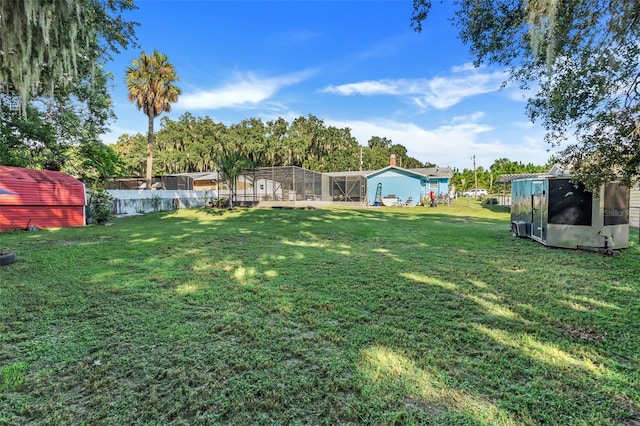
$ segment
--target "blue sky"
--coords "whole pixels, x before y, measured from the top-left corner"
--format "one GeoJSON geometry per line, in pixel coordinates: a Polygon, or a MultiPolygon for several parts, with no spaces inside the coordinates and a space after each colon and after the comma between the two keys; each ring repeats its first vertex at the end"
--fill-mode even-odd
{"type": "MultiPolygon", "coordinates": [[[[127,100],[125,69],[143,51],[150,53],[155,49],[167,55],[180,77],[179,85],[183,93],[168,116],[176,120],[186,112],[230,125],[252,116],[267,121],[281,117],[290,122],[298,116],[316,115],[328,126],[349,127],[361,145],[365,145],[371,136],[386,137],[407,147],[409,154],[421,161],[459,168],[473,168],[472,156],[476,156],[476,164],[488,168],[495,159],[504,157],[525,163],[545,164],[552,152],[544,142],[541,127],[530,123],[525,113],[525,95],[515,87],[500,88],[506,76],[503,69],[495,67],[473,68],[468,50],[457,37],[455,29],[448,20],[454,13],[449,3],[434,1],[432,12],[421,33],[414,32],[410,25],[412,2],[408,0],[263,1],[177,0],[136,0],[137,10],[125,15],[140,24],[136,31],[140,48],[124,51],[105,66],[114,76],[112,95],[117,117],[103,141],[113,144],[121,134],[146,133],[147,117],[127,100]]],[[[160,129],[158,118],[154,127],[160,129]]]]}

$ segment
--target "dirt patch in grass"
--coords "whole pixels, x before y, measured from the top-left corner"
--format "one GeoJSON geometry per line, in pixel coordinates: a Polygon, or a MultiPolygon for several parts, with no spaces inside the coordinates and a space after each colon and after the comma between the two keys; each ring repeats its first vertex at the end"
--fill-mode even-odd
{"type": "Polygon", "coordinates": [[[576,327],[566,324],[565,329],[568,334],[573,337],[592,342],[597,342],[605,340],[606,336],[605,334],[601,334],[597,332],[593,328],[589,327],[576,327]]]}

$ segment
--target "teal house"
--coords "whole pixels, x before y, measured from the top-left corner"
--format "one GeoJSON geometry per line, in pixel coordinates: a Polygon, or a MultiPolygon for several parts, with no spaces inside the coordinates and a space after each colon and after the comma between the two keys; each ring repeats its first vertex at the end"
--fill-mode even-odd
{"type": "Polygon", "coordinates": [[[383,205],[417,205],[433,191],[436,196],[448,194],[450,189],[450,181],[454,172],[448,167],[440,167],[409,169],[405,169],[392,164],[384,168],[367,174],[367,197],[371,206],[379,203],[383,205]]]}

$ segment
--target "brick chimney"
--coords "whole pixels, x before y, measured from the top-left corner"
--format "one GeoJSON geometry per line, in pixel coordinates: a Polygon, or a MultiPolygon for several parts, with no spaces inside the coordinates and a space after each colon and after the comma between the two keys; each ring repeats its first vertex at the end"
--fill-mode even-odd
{"type": "Polygon", "coordinates": [[[395,154],[391,154],[390,157],[390,166],[396,166],[396,158],[395,154]]]}

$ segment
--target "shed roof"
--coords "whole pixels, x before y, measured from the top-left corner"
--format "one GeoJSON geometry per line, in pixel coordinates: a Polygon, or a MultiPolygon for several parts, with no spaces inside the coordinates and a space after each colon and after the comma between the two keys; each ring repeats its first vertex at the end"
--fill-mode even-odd
{"type": "Polygon", "coordinates": [[[0,205],[47,205],[51,206],[70,205],[76,205],[85,206],[85,188],[83,183],[75,178],[65,173],[56,171],[30,169],[8,166],[0,166],[0,187],[4,193],[0,199],[0,205]]]}
{"type": "Polygon", "coordinates": [[[33,182],[55,184],[64,183],[70,185],[82,185],[82,183],[75,178],[65,173],[57,171],[31,169],[0,165],[0,185],[3,181],[11,179],[11,180],[20,179],[33,182]]]}
{"type": "Polygon", "coordinates": [[[501,174],[495,182],[496,184],[503,183],[509,183],[516,179],[538,178],[549,177],[554,176],[548,173],[521,173],[519,174],[501,174]]]}
{"type": "Polygon", "coordinates": [[[516,179],[540,178],[544,178],[564,176],[571,176],[571,168],[564,167],[556,163],[548,172],[544,173],[531,173],[509,174],[503,174],[499,176],[495,183],[508,183],[516,179]]]}

